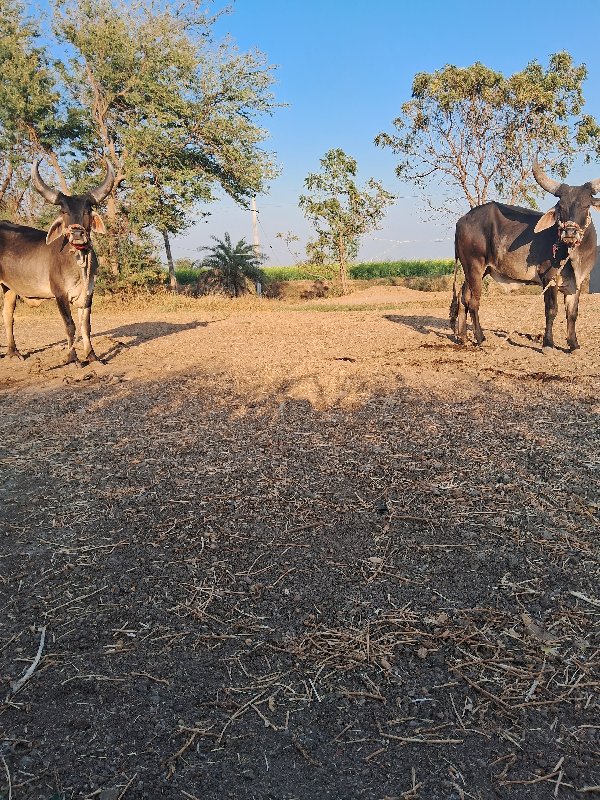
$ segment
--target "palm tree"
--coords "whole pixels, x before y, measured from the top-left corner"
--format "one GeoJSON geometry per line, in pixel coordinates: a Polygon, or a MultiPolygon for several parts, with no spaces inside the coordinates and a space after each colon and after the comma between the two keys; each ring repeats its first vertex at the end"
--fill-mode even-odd
{"type": "Polygon", "coordinates": [[[218,287],[228,295],[237,297],[248,290],[247,281],[257,282],[265,282],[265,276],[259,265],[265,259],[243,238],[233,247],[229,233],[225,233],[223,241],[215,236],[210,237],[218,243],[211,247],[207,246],[199,249],[207,250],[209,254],[200,262],[199,266],[203,273],[200,280],[211,287],[218,287]]]}

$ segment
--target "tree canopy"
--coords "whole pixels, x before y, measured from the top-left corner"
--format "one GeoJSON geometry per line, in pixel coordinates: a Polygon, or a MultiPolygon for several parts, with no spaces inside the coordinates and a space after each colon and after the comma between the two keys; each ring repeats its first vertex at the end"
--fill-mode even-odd
{"type": "Polygon", "coordinates": [[[2,75],[0,92],[0,206],[14,219],[31,219],[42,206],[36,194],[28,192],[31,163],[36,154],[45,154],[54,167],[62,190],[68,189],[57,157],[80,132],[75,112],[62,100],[54,67],[44,49],[38,42],[38,32],[35,22],[26,15],[24,5],[18,0],[5,0],[0,18],[0,68],[2,75]]]}
{"type": "Polygon", "coordinates": [[[345,295],[348,290],[348,263],[357,253],[361,235],[377,228],[385,212],[385,207],[393,202],[394,198],[376,179],[369,178],[362,190],[356,185],[357,162],[340,149],[336,148],[328,151],[320,161],[322,171],[309,174],[303,183],[310,194],[300,196],[299,204],[305,215],[314,225],[317,236],[307,247],[308,259],[317,263],[332,260],[338,265],[342,291],[345,295]]]}
{"type": "Polygon", "coordinates": [[[10,171],[9,184],[17,166],[23,166],[22,180],[26,189],[29,165],[36,154],[46,154],[63,191],[89,184],[91,176],[101,171],[106,156],[116,169],[115,187],[106,204],[109,234],[101,252],[115,279],[127,269],[125,262],[143,245],[153,231],[161,235],[170,261],[169,235],[183,231],[222,190],[241,204],[265,188],[276,173],[274,157],[263,148],[268,134],[262,122],[277,106],[272,90],[274,71],[260,51],[239,52],[230,40],[215,42],[213,28],[218,15],[210,15],[205,2],[165,0],[54,0],[54,36],[65,56],[54,61],[39,44],[36,23],[27,18],[21,0],[6,0],[10,7],[0,21],[0,66],[4,70],[0,94],[0,139],[3,156],[0,191],[10,171]]]}
{"type": "Polygon", "coordinates": [[[589,149],[598,131],[594,118],[582,113],[584,102],[582,86],[587,74],[585,65],[576,65],[567,51],[551,55],[547,69],[534,60],[522,70],[507,77],[479,62],[463,68],[450,65],[431,73],[418,73],[413,80],[412,98],[401,106],[401,113],[394,121],[395,133],[383,132],[376,137],[376,144],[390,148],[400,159],[396,169],[398,177],[412,182],[423,189],[435,186],[446,191],[449,203],[458,196],[472,207],[493,198],[533,205],[540,189],[531,178],[531,165],[537,153],[542,163],[551,163],[554,172],[565,177],[578,151],[589,149]]]}

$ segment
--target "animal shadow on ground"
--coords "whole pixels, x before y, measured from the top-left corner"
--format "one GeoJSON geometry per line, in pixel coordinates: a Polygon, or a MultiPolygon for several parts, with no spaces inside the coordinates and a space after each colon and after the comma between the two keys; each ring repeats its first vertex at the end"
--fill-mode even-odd
{"type": "Polygon", "coordinates": [[[131,323],[111,330],[98,332],[96,336],[106,337],[114,340],[114,344],[102,357],[104,361],[110,361],[115,357],[121,348],[125,347],[130,348],[138,346],[146,342],[196,328],[203,328],[219,320],[207,321],[194,321],[179,324],[170,322],[155,321],[131,323]],[[132,338],[127,342],[119,342],[119,337],[132,338]]]}
{"type": "MultiPolygon", "coordinates": [[[[431,316],[414,315],[385,314],[384,318],[394,323],[407,326],[424,335],[433,334],[445,342],[456,344],[456,340],[453,334],[449,329],[449,324],[446,320],[431,316]]],[[[514,347],[522,348],[535,352],[540,352],[542,335],[536,335],[515,330],[511,331],[499,329],[487,329],[486,334],[493,334],[502,340],[504,344],[514,347]],[[529,341],[517,341],[516,336],[529,341]]],[[[555,346],[556,351],[569,352],[564,348],[555,346]]]]}
{"type": "Polygon", "coordinates": [[[391,322],[409,327],[422,334],[433,334],[446,341],[453,341],[452,334],[449,328],[449,323],[445,320],[433,316],[413,315],[385,314],[384,318],[391,322]]]}
{"type": "MultiPolygon", "coordinates": [[[[133,323],[110,330],[92,333],[93,338],[104,337],[115,340],[113,346],[106,352],[102,354],[102,361],[110,361],[124,347],[131,348],[152,340],[188,330],[205,327],[215,321],[194,321],[178,324],[167,322],[145,322],[133,323]],[[132,341],[124,342],[118,341],[118,336],[131,337],[132,341]]],[[[27,359],[31,356],[56,348],[65,347],[66,339],[65,338],[31,349],[23,354],[23,359],[27,359]]],[[[78,330],[76,343],[82,340],[78,330]]]]}

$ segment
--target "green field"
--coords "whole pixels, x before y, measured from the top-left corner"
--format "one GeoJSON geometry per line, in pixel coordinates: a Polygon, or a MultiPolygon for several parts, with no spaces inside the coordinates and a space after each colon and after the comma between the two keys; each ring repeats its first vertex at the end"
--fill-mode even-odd
{"type": "MultiPolygon", "coordinates": [[[[441,260],[376,262],[359,263],[350,266],[349,271],[350,278],[357,280],[367,280],[376,278],[399,277],[431,277],[452,274],[454,267],[454,263],[452,259],[441,260]]],[[[320,275],[316,272],[311,272],[308,266],[291,266],[289,267],[267,267],[263,270],[271,281],[315,280],[320,275]]],[[[336,277],[336,272],[334,267],[329,274],[325,273],[325,277],[336,277]]]]}
{"type": "MultiPolygon", "coordinates": [[[[381,278],[404,277],[435,277],[452,274],[454,267],[454,262],[450,259],[444,260],[425,260],[358,263],[350,266],[349,271],[350,278],[356,280],[367,280],[381,278]]],[[[299,266],[271,266],[262,268],[269,282],[327,279],[334,279],[337,273],[335,268],[326,269],[314,268],[314,272],[307,264],[299,266]]],[[[180,285],[194,285],[198,277],[198,271],[192,268],[176,269],[177,280],[180,285]]]]}
{"type": "Polygon", "coordinates": [[[434,277],[453,274],[454,262],[451,258],[444,260],[424,260],[384,262],[373,262],[354,264],[349,270],[351,278],[364,280],[376,278],[399,277],[434,277]]]}

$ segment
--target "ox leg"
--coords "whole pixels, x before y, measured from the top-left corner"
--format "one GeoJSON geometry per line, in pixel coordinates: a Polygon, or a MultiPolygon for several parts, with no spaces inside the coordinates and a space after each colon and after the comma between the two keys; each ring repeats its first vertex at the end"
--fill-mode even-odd
{"type": "Polygon", "coordinates": [[[76,331],[76,327],[72,315],[68,297],[56,295],[56,301],[64,323],[67,335],[67,344],[68,352],[65,364],[75,364],[79,365],[79,361],[74,346],[76,331]]]}
{"type": "Polygon", "coordinates": [[[94,351],[91,341],[91,298],[90,301],[90,307],[78,308],[79,326],[80,334],[83,342],[84,354],[84,359],[90,362],[99,360],[94,351]]]}
{"type": "Polygon", "coordinates": [[[473,332],[477,345],[481,345],[485,339],[479,320],[479,310],[482,291],[482,276],[479,274],[474,274],[471,278],[469,297],[467,303],[473,327],[473,332]]]}
{"type": "Polygon", "coordinates": [[[466,313],[467,303],[466,299],[470,291],[465,280],[462,286],[458,299],[458,309],[455,327],[455,331],[459,344],[466,344],[467,340],[467,332],[466,313]]]}
{"type": "Polygon", "coordinates": [[[7,287],[3,287],[3,319],[7,340],[7,356],[23,359],[21,353],[17,350],[14,338],[14,314],[18,295],[7,287]]]}
{"type": "Polygon", "coordinates": [[[557,296],[558,290],[556,286],[550,286],[550,288],[546,289],[544,294],[545,312],[546,324],[542,348],[542,353],[549,353],[554,349],[553,330],[553,324],[558,311],[558,305],[557,296]]]}
{"type": "Polygon", "coordinates": [[[571,352],[577,350],[580,346],[577,339],[575,327],[578,314],[578,309],[580,294],[580,288],[578,288],[574,294],[565,295],[564,301],[565,305],[567,325],[567,343],[571,352]]]}

